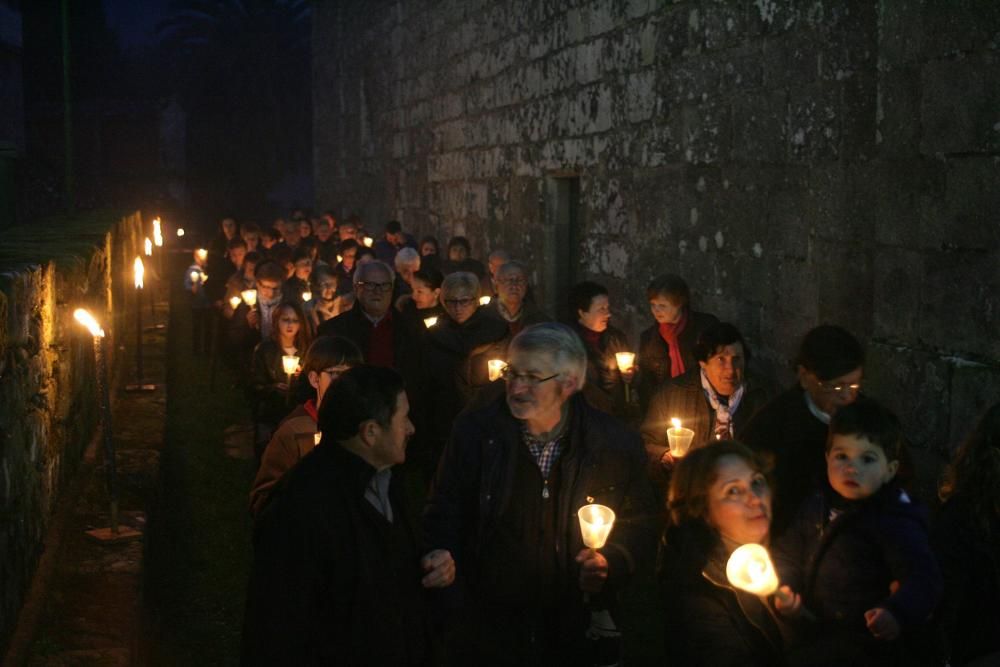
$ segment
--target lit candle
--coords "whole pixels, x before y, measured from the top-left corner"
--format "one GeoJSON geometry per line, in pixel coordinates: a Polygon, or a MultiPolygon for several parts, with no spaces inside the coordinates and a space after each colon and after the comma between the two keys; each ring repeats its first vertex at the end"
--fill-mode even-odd
{"type": "Polygon", "coordinates": [[[74,318],[81,324],[88,329],[91,335],[95,338],[101,338],[105,336],[105,332],[93,317],[86,309],[79,308],[74,311],[74,318]]]}
{"type": "Polygon", "coordinates": [[[163,243],[163,239],[161,227],[161,223],[159,218],[155,218],[153,221],[153,238],[154,242],[157,247],[162,247],[163,243]]]}
{"type": "Polygon", "coordinates": [[[363,244],[367,247],[372,247],[374,241],[373,241],[372,237],[367,236],[363,238],[363,244]]]}
{"type": "Polygon", "coordinates": [[[299,362],[299,357],[294,355],[283,355],[282,358],[283,369],[286,375],[291,376],[297,370],[299,362]]]}
{"type": "Polygon", "coordinates": [[[144,267],[141,258],[137,256],[134,261],[134,284],[137,289],[142,289],[144,286],[144,267]]]}
{"type": "Polygon", "coordinates": [[[247,290],[243,290],[241,293],[242,300],[251,308],[255,307],[257,300],[257,291],[254,289],[249,289],[247,290]]]}
{"type": "Polygon", "coordinates": [[[192,283],[196,283],[200,282],[200,273],[197,271],[191,271],[189,275],[190,279],[192,283]]]}
{"type": "Polygon", "coordinates": [[[314,446],[318,446],[320,444],[322,437],[322,432],[316,432],[314,435],[314,446]]]}
{"type": "Polygon", "coordinates": [[[240,296],[234,296],[229,299],[229,303],[232,309],[235,310],[237,309],[242,300],[240,296]]]}
{"type": "Polygon", "coordinates": [[[487,295],[488,296],[484,296],[480,297],[479,302],[480,306],[488,306],[491,301],[491,297],[487,295]]]}
{"type": "Polygon", "coordinates": [[[206,261],[208,255],[208,251],[204,248],[200,248],[196,250],[196,256],[198,260],[202,262],[206,261]]]}
{"type": "Polygon", "coordinates": [[[585,546],[595,550],[604,546],[613,527],[615,519],[615,513],[607,506],[596,504],[590,504],[582,507],[578,510],[578,518],[580,523],[582,539],[585,546]]]}
{"type": "Polygon", "coordinates": [[[504,360],[498,359],[492,359],[487,361],[488,367],[488,373],[489,381],[492,382],[500,379],[507,364],[504,360]]]}
{"type": "Polygon", "coordinates": [[[673,457],[678,458],[685,456],[689,448],[694,435],[694,430],[681,427],[681,420],[677,418],[671,418],[672,427],[667,431],[670,453],[673,457]]]}
{"type": "Polygon", "coordinates": [[[779,581],[768,552],[763,546],[753,543],[747,543],[734,550],[727,563],[726,574],[730,584],[735,587],[758,596],[766,596],[774,594],[781,602],[787,604],[792,602],[791,597],[779,590],[779,581]]]}
{"type": "Polygon", "coordinates": [[[429,317],[424,319],[423,322],[428,329],[436,325],[438,319],[435,315],[435,317],[429,317]]]}
{"type": "Polygon", "coordinates": [[[615,352],[616,361],[619,369],[623,374],[628,372],[633,368],[635,357],[635,353],[629,352],[615,352]]]}
{"type": "Polygon", "coordinates": [[[309,291],[304,291],[302,294],[302,298],[304,302],[307,302],[312,300],[313,296],[311,292],[309,291]]]}
{"type": "Polygon", "coordinates": [[[144,252],[146,256],[152,256],[152,241],[147,237],[144,241],[144,252]]]}
{"type": "Polygon", "coordinates": [[[339,254],[336,257],[338,263],[342,263],[343,261],[343,256],[339,254]]]}
{"type": "Polygon", "coordinates": [[[176,235],[179,237],[183,237],[185,234],[185,230],[182,228],[178,228],[176,231],[176,235]]]}

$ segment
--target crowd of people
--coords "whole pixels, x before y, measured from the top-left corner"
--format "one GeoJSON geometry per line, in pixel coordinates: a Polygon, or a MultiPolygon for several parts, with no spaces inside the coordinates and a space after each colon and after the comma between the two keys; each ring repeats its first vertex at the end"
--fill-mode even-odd
{"type": "Polygon", "coordinates": [[[614,325],[609,291],[597,282],[580,282],[569,290],[570,322],[556,322],[534,301],[530,267],[499,248],[477,261],[467,238],[416,239],[393,220],[371,238],[360,220],[296,213],[266,229],[226,217],[208,251],[196,251],[184,281],[191,300],[194,353],[215,353],[232,367],[252,407],[258,471],[248,498],[255,534],[242,655],[243,664],[448,665],[614,665],[622,661],[621,597],[636,574],[655,567],[658,600],[665,611],[664,648],[669,665],[985,665],[1000,662],[1000,403],[988,410],[947,467],[936,498],[918,498],[903,426],[885,404],[864,392],[865,347],[843,327],[825,323],[805,333],[795,358],[796,383],[775,395],[748,371],[751,351],[738,326],[694,309],[688,284],[674,273],[652,277],[646,290],[652,321],[635,346],[614,325]],[[747,543],[766,546],[782,586],[752,593],[731,578],[730,557],[747,543]],[[577,511],[593,504],[614,510],[611,534],[602,546],[586,537],[577,511]]]}

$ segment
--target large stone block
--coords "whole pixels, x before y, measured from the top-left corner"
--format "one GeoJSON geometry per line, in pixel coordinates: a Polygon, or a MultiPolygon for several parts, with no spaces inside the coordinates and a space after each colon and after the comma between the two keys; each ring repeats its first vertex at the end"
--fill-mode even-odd
{"type": "Polygon", "coordinates": [[[779,163],[787,157],[788,138],[787,133],[787,97],[784,91],[764,91],[735,97],[732,104],[732,119],[733,125],[731,158],[738,161],[779,163]]]}
{"type": "Polygon", "coordinates": [[[884,248],[873,253],[873,336],[888,342],[912,345],[919,344],[916,336],[921,318],[921,295],[924,289],[925,259],[922,252],[912,250],[884,248]]]}
{"type": "Polygon", "coordinates": [[[924,154],[990,152],[1000,148],[1000,117],[997,112],[1000,107],[1000,61],[995,54],[957,60],[933,61],[924,65],[922,73],[922,101],[920,109],[922,128],[921,149],[924,154]]]}
{"type": "Polygon", "coordinates": [[[948,360],[954,365],[951,381],[950,404],[942,400],[939,410],[949,409],[950,415],[950,442],[952,451],[965,440],[988,409],[1000,401],[1000,367],[972,363],[959,357],[953,357],[948,360]]]}
{"type": "Polygon", "coordinates": [[[923,341],[937,348],[962,356],[970,356],[990,359],[1000,359],[1000,296],[1000,274],[997,270],[999,254],[995,248],[993,252],[949,251],[927,252],[924,268],[924,289],[921,294],[921,314],[918,331],[923,341]]]}

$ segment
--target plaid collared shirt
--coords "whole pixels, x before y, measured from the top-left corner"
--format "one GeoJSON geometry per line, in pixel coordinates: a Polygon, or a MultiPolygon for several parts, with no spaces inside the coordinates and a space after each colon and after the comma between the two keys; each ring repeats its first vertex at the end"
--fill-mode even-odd
{"type": "Polygon", "coordinates": [[[527,432],[526,428],[522,428],[522,438],[536,462],[541,472],[543,479],[547,480],[551,471],[552,467],[560,455],[562,448],[562,444],[565,434],[565,430],[554,437],[548,440],[536,438],[527,432]]]}

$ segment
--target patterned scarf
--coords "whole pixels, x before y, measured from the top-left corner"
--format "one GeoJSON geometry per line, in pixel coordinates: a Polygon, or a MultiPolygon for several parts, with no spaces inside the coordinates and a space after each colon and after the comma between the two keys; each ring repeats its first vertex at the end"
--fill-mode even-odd
{"type": "Polygon", "coordinates": [[[671,365],[670,368],[670,377],[676,377],[682,375],[685,371],[685,367],[679,345],[678,338],[685,328],[688,320],[687,310],[685,309],[682,314],[681,318],[675,323],[660,323],[658,328],[661,338],[665,341],[668,346],[671,365]]]}
{"type": "Polygon", "coordinates": [[[732,416],[736,413],[745,392],[745,384],[741,383],[735,392],[728,397],[720,397],[709,381],[704,371],[702,369],[700,373],[702,387],[709,402],[716,414],[713,432],[715,439],[731,439],[734,435],[732,429],[732,416]]]}

